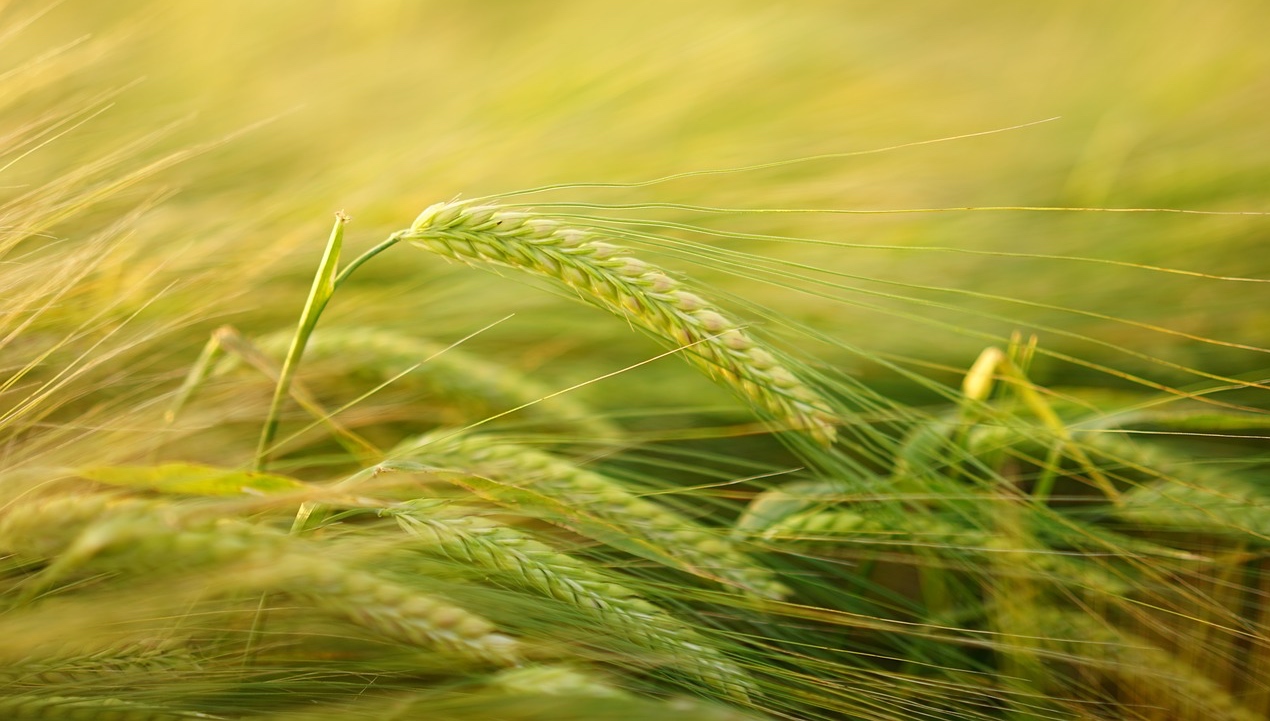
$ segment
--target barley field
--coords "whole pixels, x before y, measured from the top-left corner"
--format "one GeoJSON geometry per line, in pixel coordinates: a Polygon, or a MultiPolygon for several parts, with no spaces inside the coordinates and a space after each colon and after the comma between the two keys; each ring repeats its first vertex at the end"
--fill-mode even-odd
{"type": "Polygon", "coordinates": [[[8,1],[0,7],[0,719],[98,721],[420,719],[455,721],[1258,720],[1270,717],[1270,87],[1269,9],[1261,2],[962,3],[538,0],[8,1]]]}

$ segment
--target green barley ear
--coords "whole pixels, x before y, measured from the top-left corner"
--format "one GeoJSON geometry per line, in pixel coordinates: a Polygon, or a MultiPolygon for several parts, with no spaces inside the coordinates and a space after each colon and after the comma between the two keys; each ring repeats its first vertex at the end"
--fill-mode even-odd
{"type": "Polygon", "coordinates": [[[17,721],[29,719],[33,721],[65,719],[69,721],[90,720],[113,721],[188,721],[192,719],[221,719],[222,717],[146,704],[140,704],[113,698],[29,695],[17,695],[0,698],[0,712],[6,720],[17,721]]]}
{"type": "Polygon", "coordinates": [[[737,541],[759,535],[791,516],[803,514],[810,509],[819,510],[831,509],[849,497],[850,490],[847,484],[834,479],[816,479],[789,483],[760,493],[747,506],[733,526],[732,539],[737,541]]]}
{"type": "Polygon", "coordinates": [[[682,349],[687,359],[780,422],[804,432],[827,447],[835,440],[837,419],[826,399],[783,365],[730,318],[662,270],[631,256],[629,250],[604,242],[589,230],[565,225],[534,213],[509,210],[496,205],[453,202],[436,204],[426,209],[400,238],[445,257],[473,265],[496,265],[518,269],[550,280],[577,293],[583,301],[613,313],[671,345],[682,349]]]}
{"type": "Polygon", "coordinates": [[[498,440],[489,436],[440,430],[402,444],[394,452],[406,458],[416,458],[470,475],[451,480],[488,500],[520,511],[531,510],[591,538],[679,570],[714,580],[759,597],[778,599],[788,596],[790,590],[777,580],[775,574],[727,538],[724,530],[707,527],[667,506],[639,496],[616,479],[578,466],[565,459],[530,447],[498,440]]]}
{"type": "Polygon", "coordinates": [[[621,577],[596,565],[557,550],[512,527],[470,512],[430,513],[426,502],[400,505],[383,513],[394,516],[403,529],[419,541],[421,550],[433,552],[487,572],[498,573],[501,580],[563,602],[596,621],[615,634],[688,673],[735,700],[747,701],[755,691],[752,679],[693,627],[621,584],[621,577]]]}
{"type": "Polygon", "coordinates": [[[621,699],[630,698],[629,694],[611,685],[606,681],[576,669],[561,665],[537,665],[502,671],[492,677],[488,683],[489,688],[512,694],[570,696],[574,695],[621,699]]]}
{"type": "MultiPolygon", "coordinates": [[[[1173,719],[1210,719],[1226,721],[1258,721],[1265,718],[1263,711],[1255,708],[1257,694],[1233,695],[1226,684],[1209,676],[1208,670],[1196,665],[1185,649],[1169,650],[1153,639],[1121,628],[1089,614],[1038,605],[1027,610],[1037,628],[1044,629],[1044,636],[1038,643],[1056,658],[1073,662],[1086,679],[1096,673],[1103,676],[1101,683],[1114,683],[1120,704],[1139,702],[1138,708],[1150,708],[1158,713],[1148,718],[1173,719]]],[[[1064,684],[1061,676],[1047,669],[1042,678],[1045,685],[1067,694],[1074,679],[1064,684]]]]}

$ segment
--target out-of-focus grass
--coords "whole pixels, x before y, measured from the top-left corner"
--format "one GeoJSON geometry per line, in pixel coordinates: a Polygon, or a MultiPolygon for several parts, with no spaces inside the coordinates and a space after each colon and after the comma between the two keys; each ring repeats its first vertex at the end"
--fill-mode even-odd
{"type": "MultiPolygon", "coordinates": [[[[1199,10],[1180,2],[1115,7],[1084,1],[1008,7],[989,3],[898,12],[886,3],[806,3],[778,8],[759,3],[617,3],[235,2],[212,4],[64,3],[7,46],[10,63],[91,32],[116,46],[40,95],[57,103],[135,81],[110,110],[23,163],[28,173],[57,172],[98,149],[197,111],[168,137],[170,148],[213,139],[269,117],[274,122],[161,177],[182,190],[140,229],[159,249],[218,244],[215,259],[265,283],[220,308],[250,326],[277,322],[273,290],[296,297],[279,279],[305,274],[330,212],[342,207],[355,216],[349,242],[368,244],[434,200],[565,182],[640,180],[685,170],[742,165],[820,153],[868,150],[1062,116],[1051,123],[1002,134],[745,174],[681,181],[643,190],[556,193],[551,199],[603,202],[665,201],[741,207],[800,207],[863,210],[1016,205],[1264,210],[1268,146],[1263,114],[1270,57],[1256,36],[1266,10],[1252,1],[1199,10]]],[[[970,291],[1099,313],[1253,346],[1267,306],[1262,288],[1073,262],[1008,259],[940,252],[749,243],[747,249],[871,279],[861,286],[900,297],[877,301],[882,310],[856,309],[745,281],[716,280],[871,350],[965,365],[984,341],[894,318],[886,309],[914,312],[991,334],[1043,325],[1228,375],[1265,367],[1258,356],[1081,316],[948,293],[970,291]],[[942,312],[910,304],[910,295],[952,304],[942,312]],[[924,293],[877,280],[932,286],[924,293]]],[[[1106,258],[1224,275],[1265,276],[1264,221],[1258,217],[1025,213],[1004,211],[890,216],[771,216],[704,220],[724,227],[878,246],[934,247],[1106,258]]],[[[538,337],[560,317],[572,340],[593,354],[621,332],[543,301],[490,335],[509,342],[538,337]]],[[[439,288],[434,262],[398,260],[397,266],[367,269],[392,286],[343,307],[360,318],[386,319],[384,308],[417,297],[422,283],[439,288]]],[[[458,332],[488,318],[492,302],[477,305],[478,319],[448,306],[397,315],[393,322],[458,332]]],[[[1056,332],[1042,334],[1048,347],[1149,370],[1148,364],[1056,332]]],[[[509,283],[458,273],[442,296],[501,293],[509,283]]],[[[1182,384],[1186,376],[1156,368],[1162,381],[1182,384]]],[[[38,4],[16,3],[7,14],[19,18],[38,4]]]]}

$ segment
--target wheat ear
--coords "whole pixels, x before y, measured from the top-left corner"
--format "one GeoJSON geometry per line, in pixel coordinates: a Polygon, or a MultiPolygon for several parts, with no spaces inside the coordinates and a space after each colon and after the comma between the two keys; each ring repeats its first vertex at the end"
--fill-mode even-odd
{"type": "Polygon", "coordinates": [[[1121,693],[1146,696],[1142,708],[1152,708],[1162,713],[1155,718],[1194,719],[1200,718],[1227,721],[1257,721],[1265,717],[1244,705],[1244,700],[1236,696],[1221,684],[1210,678],[1185,655],[1172,653],[1144,637],[1113,627],[1091,615],[1043,607],[1033,607],[1028,611],[1038,628],[1044,628],[1047,637],[1043,642],[1049,649],[1076,663],[1105,671],[1126,686],[1121,693]]]}
{"type": "Polygon", "coordinates": [[[511,666],[519,662],[519,641],[500,633],[491,622],[471,611],[445,600],[392,581],[370,572],[357,570],[329,559],[307,554],[292,553],[266,569],[265,575],[283,576],[281,586],[290,596],[304,598],[317,607],[342,616],[359,625],[396,640],[422,647],[446,650],[458,656],[503,666],[511,666]]]}
{"type": "Polygon", "coordinates": [[[814,509],[827,509],[844,502],[851,497],[850,490],[844,483],[835,479],[816,479],[793,482],[762,492],[751,501],[734,524],[731,536],[733,540],[743,540],[763,532],[791,516],[804,513],[814,509]]]}
{"type": "Polygon", "coordinates": [[[164,639],[147,639],[104,649],[78,656],[58,656],[22,659],[0,669],[0,683],[11,692],[16,689],[29,688],[37,691],[51,687],[65,688],[71,685],[89,686],[105,682],[117,689],[128,680],[150,677],[156,674],[164,674],[171,678],[181,677],[187,669],[198,668],[199,658],[181,642],[164,639]]]}
{"type": "Polygon", "coordinates": [[[663,563],[715,580],[765,598],[784,598],[791,591],[774,578],[776,574],[736,547],[721,529],[708,528],[666,506],[637,496],[615,479],[584,469],[565,459],[525,446],[501,441],[477,434],[465,435],[443,430],[422,437],[398,449],[423,459],[482,477],[498,485],[480,484],[480,478],[469,479],[487,490],[489,499],[525,510],[538,506],[550,515],[563,514],[577,531],[607,543],[624,543],[624,547],[663,563]],[[523,489],[532,493],[506,493],[508,489],[523,489]]]}
{"type": "Polygon", "coordinates": [[[418,503],[404,504],[389,511],[406,531],[445,556],[476,567],[502,572],[520,585],[567,604],[602,623],[606,629],[651,652],[668,659],[670,663],[734,698],[746,701],[755,689],[750,678],[691,626],[639,596],[594,565],[557,551],[516,529],[478,515],[443,517],[423,512],[418,503]]]}
{"type": "Polygon", "coordinates": [[[188,721],[192,719],[219,719],[224,718],[196,712],[171,709],[143,704],[138,704],[114,698],[60,696],[18,695],[0,698],[0,713],[4,719],[12,721],[55,721],[62,718],[71,721],[188,721]]]}
{"type": "Polygon", "coordinates": [[[236,575],[237,586],[261,592],[282,592],[381,635],[418,646],[446,651],[460,657],[508,667],[519,662],[519,641],[500,633],[486,618],[442,598],[396,582],[375,573],[356,569],[321,547],[264,525],[206,518],[158,502],[97,494],[53,499],[16,506],[0,519],[0,549],[22,558],[51,560],[42,580],[44,586],[91,560],[96,567],[132,573],[230,563],[245,565],[236,575]]]}
{"type": "Polygon", "coordinates": [[[547,278],[576,292],[582,300],[621,317],[670,344],[681,347],[686,358],[779,421],[804,432],[826,446],[836,438],[835,416],[825,398],[786,368],[734,321],[662,270],[631,256],[628,250],[599,240],[590,230],[572,227],[534,213],[509,210],[496,205],[453,202],[429,206],[399,238],[446,257],[473,265],[494,264],[517,269],[547,278]]]}
{"type": "Polygon", "coordinates": [[[593,676],[583,671],[563,665],[538,665],[500,671],[491,678],[487,684],[488,688],[511,694],[525,695],[588,696],[603,698],[624,699],[631,698],[630,694],[613,686],[605,680],[593,676]]]}
{"type": "Polygon", "coordinates": [[[840,551],[856,554],[866,551],[912,552],[927,549],[946,559],[961,558],[973,562],[977,571],[1042,581],[1067,590],[1081,589],[1107,597],[1120,597],[1130,592],[1128,584],[1109,562],[1091,558],[1074,557],[1053,549],[1019,549],[1017,544],[1000,535],[934,516],[909,517],[877,514],[870,516],[848,508],[828,508],[793,514],[777,521],[762,531],[760,538],[774,543],[806,546],[825,553],[840,551]],[[988,562],[997,554],[1014,551],[1009,569],[993,569],[988,562]]]}

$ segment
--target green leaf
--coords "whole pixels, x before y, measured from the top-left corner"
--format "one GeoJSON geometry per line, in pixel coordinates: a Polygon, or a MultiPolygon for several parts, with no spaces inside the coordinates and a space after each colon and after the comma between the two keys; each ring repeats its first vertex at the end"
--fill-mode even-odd
{"type": "Polygon", "coordinates": [[[289,395],[291,385],[308,340],[317,324],[321,314],[334,291],[342,246],[344,227],[350,218],[341,211],[336,214],[335,221],[289,350],[283,364],[259,443],[256,456],[256,470],[263,470],[278,427],[278,419],[284,399],[289,395]]]}
{"type": "Polygon", "coordinates": [[[82,469],[76,473],[84,478],[119,487],[150,490],[162,493],[207,496],[265,495],[301,490],[307,485],[293,478],[275,474],[222,468],[190,463],[169,463],[156,466],[105,466],[82,469]]]}

